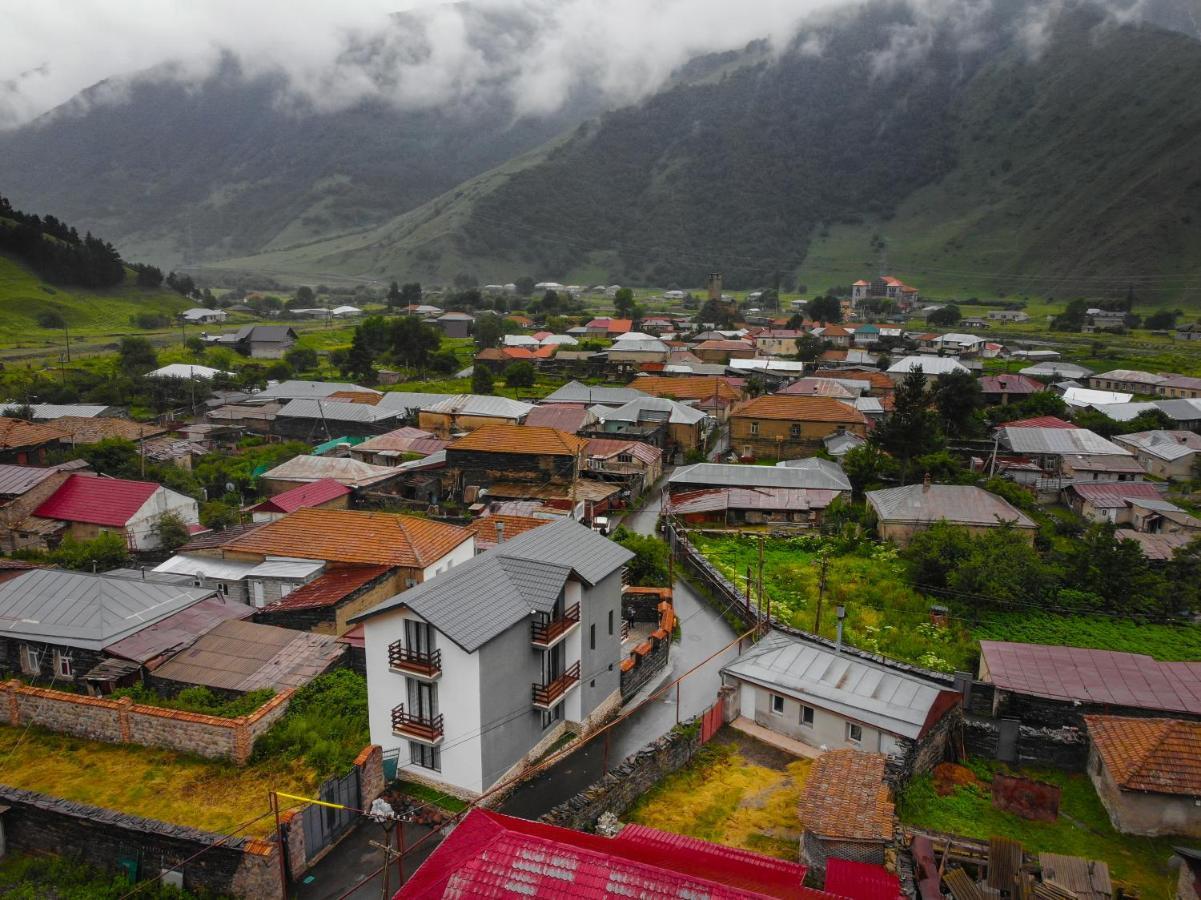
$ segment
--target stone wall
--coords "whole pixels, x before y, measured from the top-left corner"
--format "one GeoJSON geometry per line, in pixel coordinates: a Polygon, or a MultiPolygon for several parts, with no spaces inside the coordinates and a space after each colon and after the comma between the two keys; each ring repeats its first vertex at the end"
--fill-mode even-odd
{"type": "Polygon", "coordinates": [[[628,701],[658,673],[667,665],[671,640],[670,636],[664,639],[650,638],[652,648],[646,655],[632,655],[633,666],[627,669],[623,666],[620,676],[620,691],[622,702],[628,701]]]}
{"type": "Polygon", "coordinates": [[[278,860],[274,843],[245,837],[226,838],[221,835],[126,814],[0,785],[0,803],[9,808],[2,815],[7,848],[17,853],[67,855],[104,870],[116,872],[119,859],[137,858],[140,879],[154,878],[164,870],[182,870],[185,890],[250,898],[280,897],[282,893],[278,860]]]}
{"type": "Polygon", "coordinates": [[[664,736],[628,757],[600,780],[545,814],[541,821],[578,830],[591,830],[601,815],[607,812],[619,816],[647,791],[666,776],[687,764],[701,746],[699,717],[682,723],[664,736]]]}
{"type": "Polygon", "coordinates": [[[369,809],[372,802],[383,794],[385,786],[383,767],[383,754],[382,747],[378,745],[369,745],[363,749],[353,763],[358,770],[361,805],[363,809],[369,809]]]}
{"type": "MultiPolygon", "coordinates": [[[[1088,743],[1084,730],[1067,725],[1060,727],[1037,727],[1021,724],[1017,744],[1017,765],[1050,766],[1070,771],[1083,771],[1087,759],[1088,743]]],[[[967,754],[997,759],[1000,727],[997,721],[968,715],[963,722],[963,745],[967,754]]]]}
{"type": "Polygon", "coordinates": [[[0,686],[0,709],[14,728],[31,723],[51,730],[109,743],[131,743],[188,752],[209,758],[226,758],[243,765],[249,760],[255,740],[286,712],[293,690],[280,692],[248,716],[225,718],[137,704],[127,698],[113,699],[91,697],[34,687],[12,680],[0,686]]]}

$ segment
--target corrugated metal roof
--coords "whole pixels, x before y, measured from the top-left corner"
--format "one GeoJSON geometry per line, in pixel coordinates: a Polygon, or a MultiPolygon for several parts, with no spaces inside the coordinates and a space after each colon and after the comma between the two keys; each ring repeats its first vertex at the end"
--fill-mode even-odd
{"type": "Polygon", "coordinates": [[[379,393],[378,391],[351,383],[298,380],[287,380],[276,385],[271,385],[254,395],[256,400],[280,399],[285,400],[323,398],[335,392],[348,391],[359,393],[379,393]]]}
{"type": "Polygon", "coordinates": [[[398,391],[390,391],[384,393],[376,407],[405,410],[411,412],[429,409],[455,396],[451,394],[398,391]]]}
{"type": "Polygon", "coordinates": [[[1153,430],[1116,436],[1115,441],[1125,446],[1138,450],[1166,461],[1177,460],[1201,451],[1201,436],[1187,431],[1153,430]]]}
{"type": "Polygon", "coordinates": [[[1187,533],[1179,533],[1171,534],[1138,532],[1127,529],[1120,529],[1115,532],[1115,537],[1120,540],[1129,540],[1139,544],[1144,556],[1152,560],[1167,560],[1172,559],[1177,549],[1187,546],[1197,536],[1187,533]]]}
{"type": "Polygon", "coordinates": [[[1081,387],[1068,387],[1063,393],[1061,399],[1068,405],[1074,407],[1084,407],[1096,404],[1119,404],[1128,403],[1133,399],[1133,394],[1122,392],[1095,390],[1081,387]]]}
{"type": "Polygon", "coordinates": [[[403,415],[403,410],[368,404],[337,400],[296,399],[289,402],[278,411],[277,418],[292,418],[315,419],[340,422],[373,423],[397,418],[403,415]]]}
{"type": "Polygon", "coordinates": [[[155,670],[155,677],[183,683],[241,692],[270,687],[279,690],[303,686],[332,665],[345,653],[345,647],[333,636],[298,631],[238,620],[228,620],[213,628],[194,643],[155,670]]]}
{"type": "Polygon", "coordinates": [[[545,404],[564,403],[579,403],[590,405],[620,406],[633,400],[648,396],[641,391],[631,387],[615,387],[603,385],[585,385],[577,381],[571,381],[544,398],[541,403],[545,404]]]}
{"type": "Polygon", "coordinates": [[[966,485],[915,484],[906,486],[867,492],[866,498],[882,522],[931,523],[945,520],[952,524],[990,526],[1009,521],[1019,528],[1036,528],[1035,523],[1025,514],[1002,498],[978,487],[966,485]]]}
{"type": "Polygon", "coordinates": [[[52,475],[56,474],[56,470],[52,468],[43,468],[27,466],[0,464],[0,496],[13,497],[22,495],[52,475]]]}
{"type": "Polygon", "coordinates": [[[307,578],[321,571],[324,567],[324,562],[297,558],[281,557],[269,557],[261,563],[255,566],[247,573],[248,577],[279,578],[307,578]]]}
{"type": "Polygon", "coordinates": [[[1156,500],[1161,498],[1166,488],[1150,482],[1078,482],[1071,485],[1070,490],[1096,507],[1101,508],[1120,508],[1126,506],[1131,500],[1156,500]]]}
{"type": "Polygon", "coordinates": [[[1047,361],[1038,363],[1020,370],[1020,374],[1033,377],[1048,378],[1069,378],[1076,379],[1088,377],[1092,374],[1092,370],[1072,363],[1056,362],[1047,361]]]}
{"type": "Polygon", "coordinates": [[[1171,712],[1201,713],[1201,662],[1160,662],[1147,655],[1114,651],[981,640],[980,645],[988,680],[1002,689],[1044,698],[1171,712]]]}
{"type": "Polygon", "coordinates": [[[915,739],[921,735],[944,688],[922,678],[828,649],[779,632],[774,632],[720,671],[725,674],[791,695],[801,700],[893,734],[915,739]]]}
{"type": "Polygon", "coordinates": [[[711,463],[698,463],[676,469],[668,479],[669,486],[683,488],[688,486],[705,487],[766,487],[804,489],[824,489],[850,491],[852,486],[838,463],[814,457],[801,460],[788,460],[774,467],[711,463]]]}
{"type": "Polygon", "coordinates": [[[533,409],[533,405],[499,396],[464,394],[451,397],[429,407],[424,411],[453,415],[461,415],[505,418],[519,420],[533,409]]]}
{"type": "Polygon", "coordinates": [[[894,362],[888,369],[889,374],[907,374],[915,368],[928,376],[936,376],[948,374],[955,372],[966,372],[970,371],[956,359],[951,357],[941,357],[917,355],[904,357],[894,362]]]}
{"type": "Polygon", "coordinates": [[[237,560],[219,558],[196,554],[178,553],[156,567],[153,571],[157,573],[206,578],[221,581],[235,581],[243,579],[254,567],[254,563],[237,560]]]}
{"type": "Polygon", "coordinates": [[[824,887],[826,892],[855,900],[896,900],[907,895],[901,889],[899,877],[882,866],[859,862],[831,856],[827,859],[824,887]]]}
{"type": "Polygon", "coordinates": [[[590,458],[607,459],[625,453],[648,465],[652,465],[662,459],[662,450],[656,447],[642,442],[629,440],[602,438],[592,438],[587,441],[586,455],[590,458]]]}
{"type": "Polygon", "coordinates": [[[806,512],[812,509],[824,509],[841,492],[832,490],[812,489],[726,487],[722,488],[709,488],[672,494],[669,502],[671,513],[681,515],[729,510],[788,511],[806,512]]]}
{"type": "Polygon", "coordinates": [[[39,568],[0,583],[0,632],[8,636],[99,650],[213,594],[212,589],[188,588],[131,579],[39,568]]]}
{"type": "Polygon", "coordinates": [[[1054,427],[1016,427],[1008,425],[997,430],[1000,443],[1010,451],[1021,454],[1052,455],[1078,454],[1083,455],[1130,455],[1129,451],[1087,429],[1054,427]]]}
{"type": "Polygon", "coordinates": [[[80,418],[88,418],[106,415],[112,407],[101,405],[73,404],[56,404],[40,403],[31,405],[34,419],[42,421],[52,421],[65,416],[80,418]]]}
{"type": "MultiPolygon", "coordinates": [[[[770,358],[758,358],[754,359],[730,359],[726,368],[740,372],[758,372],[775,373],[787,375],[798,375],[803,374],[805,365],[803,362],[770,358]]],[[[695,366],[692,371],[697,371],[695,366]]]]}
{"type": "Polygon", "coordinates": [[[666,413],[668,421],[673,424],[694,424],[702,421],[707,417],[706,413],[668,398],[642,396],[602,415],[605,420],[625,421],[638,423],[647,419],[646,413],[666,413]]]}
{"type": "Polygon", "coordinates": [[[147,663],[164,654],[186,646],[222,622],[231,619],[247,619],[255,612],[254,607],[213,596],[167,617],[118,642],[105,648],[106,654],[142,663],[147,663]]]}
{"type": "Polygon", "coordinates": [[[343,566],[329,572],[291,592],[280,600],[264,608],[263,613],[280,612],[304,609],[323,608],[335,605],[350,595],[393,571],[389,566],[343,566]]]}
{"type": "Polygon", "coordinates": [[[574,434],[586,425],[593,422],[597,419],[584,405],[562,403],[558,404],[536,406],[527,416],[523,424],[528,427],[547,427],[574,434]]]}
{"type": "Polygon", "coordinates": [[[304,484],[276,495],[252,507],[252,511],[290,513],[302,508],[317,506],[350,493],[350,488],[332,479],[323,479],[318,481],[304,484]]]}
{"type": "Polygon", "coordinates": [[[72,521],[120,527],[127,523],[161,486],[156,483],[75,474],[70,476],[56,491],[33,512],[34,516],[61,521],[72,521]]]}
{"type": "Polygon", "coordinates": [[[146,378],[173,378],[190,379],[194,378],[206,380],[210,380],[218,375],[227,374],[222,370],[206,366],[181,363],[172,363],[147,373],[146,378]]]}
{"type": "Polygon", "coordinates": [[[270,480],[309,482],[331,479],[352,488],[366,487],[398,476],[395,468],[372,465],[350,457],[328,457],[309,455],[296,457],[265,473],[262,477],[270,480]]]}
{"type": "Polygon", "coordinates": [[[1167,380],[1165,376],[1139,370],[1115,369],[1093,376],[1094,378],[1145,384],[1151,387],[1167,380]]]}
{"type": "Polygon", "coordinates": [[[1175,422],[1192,422],[1201,420],[1201,398],[1161,400],[1154,402],[1157,408],[1175,422]]]}

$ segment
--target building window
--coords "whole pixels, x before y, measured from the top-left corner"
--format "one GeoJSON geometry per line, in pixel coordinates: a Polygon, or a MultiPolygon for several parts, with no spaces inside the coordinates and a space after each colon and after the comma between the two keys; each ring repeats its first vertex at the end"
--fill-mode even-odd
{"type": "Polygon", "coordinates": [[[285,597],[295,589],[295,584],[287,582],[280,582],[280,596],[281,598],[285,597]]]}
{"type": "Polygon", "coordinates": [[[623,463],[632,463],[633,459],[632,455],[623,453],[617,455],[618,462],[623,463]]]}
{"type": "Polygon", "coordinates": [[[428,746],[417,742],[409,741],[411,764],[436,771],[441,771],[439,748],[428,746]]]}
{"type": "Polygon", "coordinates": [[[848,722],[846,730],[847,740],[848,742],[858,744],[862,742],[862,727],[857,724],[848,722]]]}
{"type": "Polygon", "coordinates": [[[596,647],[596,627],[595,623],[590,625],[590,649],[595,651],[596,647]]]}
{"type": "Polygon", "coordinates": [[[614,633],[614,611],[609,609],[608,614],[608,633],[611,637],[614,633]]]}
{"type": "Polygon", "coordinates": [[[781,695],[771,694],[771,711],[773,715],[783,715],[784,711],[784,699],[781,695]]]}
{"type": "Polygon", "coordinates": [[[72,660],[70,656],[56,650],[54,655],[55,671],[57,677],[68,678],[73,677],[72,660]]]}
{"type": "Polygon", "coordinates": [[[550,710],[542,711],[541,716],[541,727],[545,730],[562,719],[564,704],[560,703],[550,710]]]}
{"type": "Polygon", "coordinates": [[[29,645],[23,645],[21,655],[21,666],[22,670],[25,674],[36,675],[40,674],[40,658],[39,654],[35,648],[29,645]]]}
{"type": "Polygon", "coordinates": [[[801,705],[801,715],[800,720],[802,725],[811,727],[814,725],[815,711],[812,707],[801,705]]]}
{"type": "Polygon", "coordinates": [[[250,581],[251,598],[252,604],[258,608],[262,608],[265,602],[264,589],[264,584],[260,581],[250,581]]]}
{"type": "Polygon", "coordinates": [[[790,426],[790,438],[795,440],[801,438],[801,426],[795,423],[790,426]]]}
{"type": "Polygon", "coordinates": [[[750,424],[750,435],[759,435],[759,421],[752,421],[750,424]]]}

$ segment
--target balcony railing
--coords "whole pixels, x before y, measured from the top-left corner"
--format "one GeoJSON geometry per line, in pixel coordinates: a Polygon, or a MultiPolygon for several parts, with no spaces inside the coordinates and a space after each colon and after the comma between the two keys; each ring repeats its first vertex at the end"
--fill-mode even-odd
{"type": "Polygon", "coordinates": [[[577,603],[566,609],[560,617],[547,621],[535,621],[531,623],[532,643],[540,647],[551,647],[580,623],[580,605],[577,603]]]}
{"type": "Polygon", "coordinates": [[[533,705],[541,709],[549,709],[553,707],[579,682],[581,673],[580,662],[577,661],[560,676],[547,684],[534,683],[532,687],[533,705]]]}
{"type": "Polygon", "coordinates": [[[406,711],[402,703],[392,710],[392,720],[393,730],[395,734],[431,744],[440,742],[443,735],[443,718],[441,714],[434,716],[415,714],[406,711]]]}
{"type": "Polygon", "coordinates": [[[441,650],[427,651],[415,650],[402,646],[399,641],[389,645],[389,664],[392,669],[431,679],[439,676],[441,672],[441,650]]]}

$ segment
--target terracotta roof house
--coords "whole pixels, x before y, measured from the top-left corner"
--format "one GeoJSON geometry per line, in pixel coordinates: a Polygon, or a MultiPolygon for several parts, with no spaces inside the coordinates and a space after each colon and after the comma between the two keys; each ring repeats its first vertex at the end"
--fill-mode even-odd
{"type": "Polygon", "coordinates": [[[814,377],[866,381],[869,385],[868,393],[873,396],[881,396],[891,394],[896,390],[893,380],[884,373],[876,369],[866,370],[860,369],[847,368],[843,369],[819,369],[813,373],[814,377]]]}
{"type": "Polygon", "coordinates": [[[352,489],[333,479],[323,479],[314,482],[302,484],[274,496],[250,508],[253,522],[270,522],[303,508],[347,508],[352,489]]]}
{"type": "Polygon", "coordinates": [[[607,317],[600,317],[591,320],[585,326],[588,333],[615,336],[625,334],[631,331],[633,324],[632,320],[607,317]]]}
{"type": "Polygon", "coordinates": [[[263,623],[324,634],[342,635],[350,629],[349,619],[395,593],[395,568],[387,565],[331,565],[316,578],[287,593],[277,600],[264,606],[255,613],[255,620],[263,623]]]}
{"type": "Polygon", "coordinates": [[[649,376],[636,378],[630,385],[648,395],[686,401],[694,401],[697,407],[722,418],[730,406],[743,398],[745,391],[731,383],[732,379],[722,376],[703,376],[649,376]]]}
{"type": "Polygon", "coordinates": [[[497,896],[510,892],[533,898],[571,897],[580,900],[601,900],[619,895],[643,897],[690,897],[729,900],[760,898],[793,898],[803,900],[832,896],[803,886],[806,866],[637,825],[626,825],[616,837],[605,837],[475,809],[451,832],[396,895],[395,900],[433,900],[446,897],[497,896]],[[531,866],[530,860],[544,861],[531,866]]]}
{"type": "Polygon", "coordinates": [[[1088,772],[1115,828],[1121,833],[1147,836],[1170,835],[1201,836],[1201,722],[1167,718],[1131,718],[1101,715],[1084,717],[1091,743],[1088,772]]]}
{"type": "Polygon", "coordinates": [[[852,405],[832,397],[776,394],[759,396],[733,407],[728,415],[731,448],[743,457],[783,460],[811,456],[831,434],[848,432],[865,438],[868,430],[868,418],[852,405]]]}
{"type": "Polygon", "coordinates": [[[31,513],[34,517],[64,523],[63,535],[79,540],[88,540],[107,532],[120,533],[131,550],[140,551],[157,549],[161,543],[157,527],[165,514],[177,516],[186,525],[197,525],[199,521],[198,503],[192,498],[168,489],[158,483],[73,474],[31,513]]]}
{"type": "Polygon", "coordinates": [[[926,483],[867,492],[866,499],[877,518],[877,528],[882,539],[891,540],[903,547],[908,545],[914,534],[940,521],[964,527],[974,535],[1004,525],[1012,527],[1032,542],[1037,526],[1031,518],[1002,498],[976,486],[932,484],[926,483]]]}
{"type": "Polygon", "coordinates": [[[722,339],[723,340],[706,340],[693,347],[691,351],[705,363],[727,363],[733,359],[752,359],[756,357],[758,351],[751,341],[722,339]]]}
{"type": "Polygon", "coordinates": [[[46,461],[46,452],[48,447],[68,438],[67,432],[56,425],[39,424],[12,417],[0,417],[0,463],[8,463],[20,465],[44,465],[46,461]]]}
{"type": "Polygon", "coordinates": [[[524,426],[552,428],[564,433],[575,434],[596,421],[596,415],[589,410],[585,404],[558,403],[554,404],[534,406],[524,421],[524,426]]]}
{"type": "Polygon", "coordinates": [[[883,865],[886,846],[890,844],[894,835],[894,806],[885,779],[886,758],[884,754],[850,749],[835,749],[822,754],[814,763],[798,804],[798,812],[803,832],[801,843],[802,859],[817,870],[823,870],[830,858],[848,858],[876,865],[883,865]]]}
{"type": "Polygon", "coordinates": [[[636,497],[656,483],[662,472],[663,451],[649,444],[634,440],[618,438],[590,438],[585,449],[584,473],[604,480],[625,481],[632,497],[636,497]]]}

